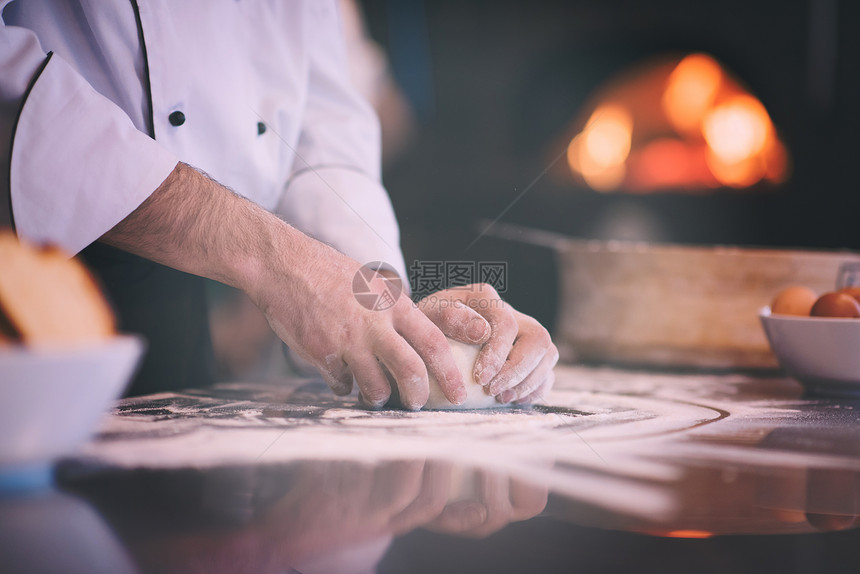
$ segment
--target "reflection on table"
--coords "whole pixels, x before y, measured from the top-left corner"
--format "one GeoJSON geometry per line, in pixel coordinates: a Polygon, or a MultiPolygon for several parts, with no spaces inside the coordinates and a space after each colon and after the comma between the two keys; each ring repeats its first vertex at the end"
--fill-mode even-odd
{"type": "MultiPolygon", "coordinates": [[[[517,571],[566,572],[576,563],[585,571],[631,569],[671,572],[708,571],[856,571],[860,507],[860,402],[804,398],[798,385],[786,379],[732,374],[651,373],[580,367],[560,367],[557,388],[544,406],[450,413],[366,412],[350,399],[334,399],[318,381],[301,381],[291,385],[233,384],[205,390],[124,400],[83,454],[60,465],[57,478],[62,491],[4,498],[0,532],[17,532],[30,548],[51,547],[53,558],[110,557],[114,572],[362,572],[517,571]],[[45,505],[78,509],[62,527],[84,537],[84,542],[58,547],[44,527],[45,505]]],[[[39,571],[40,554],[17,542],[2,545],[3,555],[34,566],[19,571],[39,571]]]]}

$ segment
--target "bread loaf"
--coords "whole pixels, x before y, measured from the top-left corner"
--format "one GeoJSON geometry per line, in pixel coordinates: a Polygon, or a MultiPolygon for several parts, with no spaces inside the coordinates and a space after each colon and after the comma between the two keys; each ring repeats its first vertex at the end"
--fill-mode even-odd
{"type": "Polygon", "coordinates": [[[110,337],[115,333],[115,321],[113,313],[93,278],[81,263],[53,247],[37,248],[20,241],[10,230],[0,230],[0,344],[18,341],[30,345],[83,343],[110,337]]]}

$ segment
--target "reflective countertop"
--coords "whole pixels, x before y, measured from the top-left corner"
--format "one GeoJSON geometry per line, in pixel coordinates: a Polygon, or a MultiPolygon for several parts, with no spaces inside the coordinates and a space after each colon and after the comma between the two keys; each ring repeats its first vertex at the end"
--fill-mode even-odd
{"type": "Polygon", "coordinates": [[[320,573],[419,572],[860,572],[860,426],[860,400],[807,397],[791,379],[735,373],[668,373],[566,365],[557,367],[557,385],[543,406],[448,412],[364,411],[353,398],[335,398],[321,381],[301,380],[223,384],[211,389],[124,399],[104,422],[97,437],[78,455],[58,464],[54,488],[0,496],[0,572],[283,572],[320,573]]]}

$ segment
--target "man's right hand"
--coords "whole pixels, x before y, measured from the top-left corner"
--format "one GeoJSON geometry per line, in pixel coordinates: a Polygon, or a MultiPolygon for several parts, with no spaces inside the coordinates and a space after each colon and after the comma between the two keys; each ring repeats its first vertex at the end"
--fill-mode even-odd
{"type": "Polygon", "coordinates": [[[392,391],[381,365],[394,375],[403,407],[418,409],[426,403],[429,391],[428,370],[435,376],[447,398],[456,404],[465,400],[465,387],[444,335],[404,294],[387,310],[373,311],[362,306],[352,292],[353,278],[360,268],[359,263],[296,230],[266,210],[241,197],[182,162],[150,197],[101,239],[112,245],[179,270],[224,282],[245,291],[263,311],[276,333],[293,349],[316,366],[336,393],[349,394],[354,376],[365,405],[376,409],[387,403],[392,391]]]}
{"type": "MultiPolygon", "coordinates": [[[[314,364],[337,395],[345,395],[351,392],[354,378],[359,388],[362,403],[369,408],[380,408],[390,399],[391,388],[382,366],[396,379],[401,405],[418,410],[427,400],[429,391],[428,370],[433,374],[448,399],[457,404],[465,399],[465,387],[444,335],[413,303],[405,294],[399,296],[390,308],[372,311],[360,303],[353,292],[353,279],[362,267],[358,263],[333,249],[288,227],[284,232],[290,243],[273,250],[271,263],[248,292],[265,314],[276,334],[301,356],[314,364]]],[[[386,288],[385,279],[378,277],[370,282],[371,291],[381,294],[386,288]]]]}

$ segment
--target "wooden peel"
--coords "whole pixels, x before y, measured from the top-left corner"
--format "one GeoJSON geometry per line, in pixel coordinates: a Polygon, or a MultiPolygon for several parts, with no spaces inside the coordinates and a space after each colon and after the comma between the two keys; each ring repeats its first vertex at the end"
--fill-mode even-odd
{"type": "Polygon", "coordinates": [[[852,253],[656,245],[572,243],[559,252],[562,279],[559,335],[574,347],[581,357],[630,363],[726,368],[776,367],[776,363],[759,322],[758,313],[780,291],[790,285],[806,285],[818,293],[832,289],[842,264],[859,260],[860,256],[852,253]]]}

